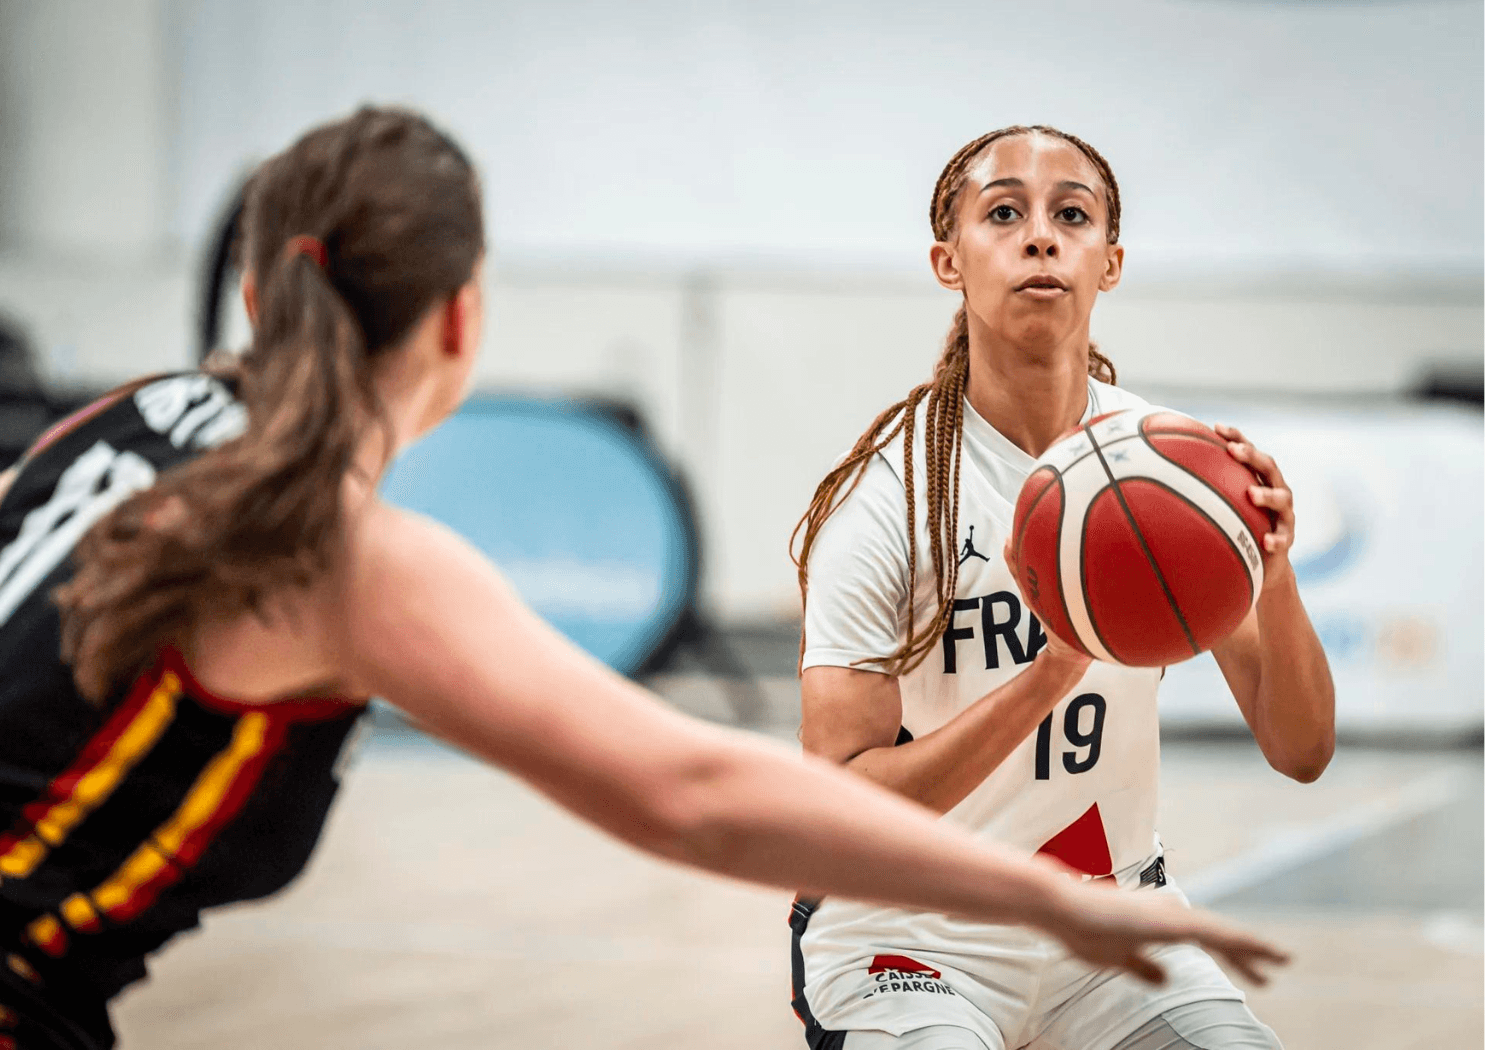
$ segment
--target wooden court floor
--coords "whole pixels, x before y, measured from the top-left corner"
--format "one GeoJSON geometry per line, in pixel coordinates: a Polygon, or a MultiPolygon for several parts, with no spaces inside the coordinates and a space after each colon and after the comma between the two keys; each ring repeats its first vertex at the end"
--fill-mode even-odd
{"type": "MultiPolygon", "coordinates": [[[[802,1049],[801,1029],[788,1007],[787,896],[663,866],[601,837],[502,774],[408,734],[375,735],[354,761],[320,849],[303,879],[274,900],[216,913],[154,963],[152,980],[127,993],[114,1012],[124,1049],[378,1050],[394,1048],[581,1048],[585,1050],[802,1049]]],[[[1249,921],[1294,951],[1295,965],[1249,1000],[1292,1050],[1462,1050],[1482,1046],[1481,763],[1479,750],[1395,751],[1343,747],[1322,781],[1303,787],[1268,771],[1252,744],[1167,744],[1163,767],[1161,826],[1171,872],[1193,896],[1249,921]]]]}

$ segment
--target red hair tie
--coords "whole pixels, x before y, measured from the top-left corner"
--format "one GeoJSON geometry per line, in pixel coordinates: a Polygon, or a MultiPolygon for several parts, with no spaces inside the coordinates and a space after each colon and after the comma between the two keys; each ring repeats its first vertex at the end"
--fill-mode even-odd
{"type": "Polygon", "coordinates": [[[289,256],[301,254],[309,256],[322,270],[326,269],[328,262],[328,254],[325,244],[318,238],[308,235],[300,235],[290,238],[287,242],[285,248],[285,254],[289,256]]]}

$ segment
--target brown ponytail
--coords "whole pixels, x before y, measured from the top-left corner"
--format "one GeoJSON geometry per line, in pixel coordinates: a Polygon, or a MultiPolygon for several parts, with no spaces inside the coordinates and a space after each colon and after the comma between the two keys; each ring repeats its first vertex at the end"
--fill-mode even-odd
{"type": "Polygon", "coordinates": [[[251,345],[233,369],[249,424],[243,436],[169,470],[94,526],[75,550],[75,576],[55,593],[62,612],[63,651],[82,693],[97,702],[201,618],[260,611],[264,597],[279,589],[305,586],[334,562],[340,546],[342,482],[369,428],[391,436],[374,392],[375,365],[429,308],[467,283],[484,248],[478,178],[460,149],[422,117],[403,110],[367,107],[347,119],[316,128],[258,170],[247,189],[243,221],[245,267],[257,280],[259,309],[251,345]],[[313,237],[325,245],[325,264],[285,245],[297,236],[313,237]]]}
{"type": "MultiPolygon", "coordinates": [[[[941,638],[952,617],[958,572],[958,512],[960,460],[962,455],[963,407],[969,372],[969,343],[966,307],[960,303],[932,378],[880,414],[861,436],[845,459],[825,476],[790,539],[790,554],[797,568],[802,604],[808,601],[808,557],[822,525],[858,485],[870,460],[902,432],[903,460],[909,560],[907,638],[882,666],[888,674],[900,675],[919,665],[941,638]],[[920,630],[916,624],[917,542],[913,442],[917,407],[927,399],[924,440],[926,517],[937,604],[935,618],[920,630]],[[795,541],[804,536],[795,555],[795,541]]],[[[996,140],[1013,135],[1040,133],[1063,139],[1078,148],[1094,166],[1104,184],[1109,243],[1118,242],[1120,205],[1118,185],[1107,161],[1090,144],[1054,128],[1039,126],[1007,126],[966,144],[950,159],[937,180],[930,206],[930,224],[936,241],[949,241],[954,233],[955,206],[972,163],[996,140]]],[[[1096,379],[1113,384],[1118,377],[1111,361],[1090,344],[1088,351],[1088,373],[1096,379]]],[[[800,646],[801,664],[807,643],[802,628],[800,646]]]]}

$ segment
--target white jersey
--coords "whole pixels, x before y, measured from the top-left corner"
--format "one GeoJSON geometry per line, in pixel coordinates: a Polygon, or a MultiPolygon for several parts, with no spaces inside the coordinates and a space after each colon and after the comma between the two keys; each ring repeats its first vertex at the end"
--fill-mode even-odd
{"type": "MultiPolygon", "coordinates": [[[[1047,719],[991,774],[944,818],[1025,854],[1046,852],[1093,877],[1138,870],[1158,849],[1155,829],[1159,752],[1156,692],[1162,671],[1095,662],[1047,719]]],[[[915,737],[934,731],[974,702],[1025,670],[1045,641],[1040,625],[1026,607],[1002,556],[1019,491],[1035,460],[996,431],[966,401],[959,499],[959,572],[953,619],[943,639],[923,663],[900,678],[903,727],[915,737]]],[[[821,528],[810,557],[803,666],[879,667],[861,661],[890,656],[907,636],[908,539],[900,436],[869,463],[859,485],[821,528]]],[[[878,943],[971,952],[1000,928],[827,898],[812,918],[804,944],[812,973],[878,943]]],[[[925,408],[921,405],[915,439],[917,582],[915,609],[919,628],[934,617],[937,606],[927,527],[922,436],[925,408]]],[[[1122,389],[1090,380],[1088,417],[1148,404],[1122,389]]]]}

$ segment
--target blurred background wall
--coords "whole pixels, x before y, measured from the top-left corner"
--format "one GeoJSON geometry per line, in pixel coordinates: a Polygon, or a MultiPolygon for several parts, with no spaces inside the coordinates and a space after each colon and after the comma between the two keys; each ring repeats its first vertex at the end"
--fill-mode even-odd
{"type": "MultiPolygon", "coordinates": [[[[311,125],[369,100],[420,105],[459,137],[484,173],[490,228],[487,347],[477,376],[487,398],[404,457],[387,483],[454,442],[475,465],[416,479],[473,496],[465,512],[497,533],[514,509],[566,544],[500,560],[535,608],[585,645],[660,591],[611,509],[628,481],[602,463],[606,488],[578,480],[587,445],[552,470],[546,445],[520,457],[472,440],[480,412],[511,407],[595,420],[582,398],[632,405],[694,492],[703,550],[700,611],[723,630],[646,682],[686,711],[794,741],[799,722],[795,580],[784,543],[820,476],[875,415],[929,373],[956,301],[929,279],[927,205],[939,169],[962,143],[1006,123],[1052,123],[1089,140],[1108,157],[1122,184],[1126,279],[1094,312],[1093,330],[1127,387],[1204,419],[1238,424],[1277,456],[1296,492],[1300,588],[1335,670],[1341,750],[1319,784],[1296,785],[1266,767],[1210,657],[1173,666],[1162,685],[1161,833],[1184,888],[1295,950],[1296,965],[1249,1001],[1292,1050],[1416,1050],[1480,1045],[1484,478],[1481,401],[1485,18],[1479,0],[1067,0],[914,3],[880,0],[0,0],[0,467],[67,406],[140,372],[191,367],[207,247],[241,175],[311,125]]],[[[157,1048],[590,1046],[607,1050],[802,1046],[787,1004],[786,896],[678,873],[608,844],[511,781],[418,737],[380,708],[309,874],[273,904],[209,914],[205,937],[182,938],[115,1012],[124,1044],[157,1048]]]]}
{"type": "Polygon", "coordinates": [[[7,0],[0,16],[0,307],[30,329],[44,376],[59,387],[92,387],[192,360],[190,324],[203,245],[237,178],[308,125],[367,100],[407,102],[428,109],[466,144],[485,174],[492,253],[486,274],[492,302],[482,385],[622,398],[636,404],[696,492],[707,555],[703,601],[724,622],[789,620],[798,605],[784,540],[820,476],[873,416],[929,371],[956,300],[928,277],[926,205],[939,168],[962,142],[1005,123],[1052,123],[1092,141],[1110,160],[1123,187],[1126,280],[1094,313],[1094,333],[1130,387],[1171,403],[1286,403],[1296,412],[1397,401],[1441,374],[1478,384],[1482,350],[1482,7],[1473,1],[1284,3],[1279,0],[1057,0],[1039,5],[725,2],[414,3],[410,0],[113,0],[7,0]]]}

